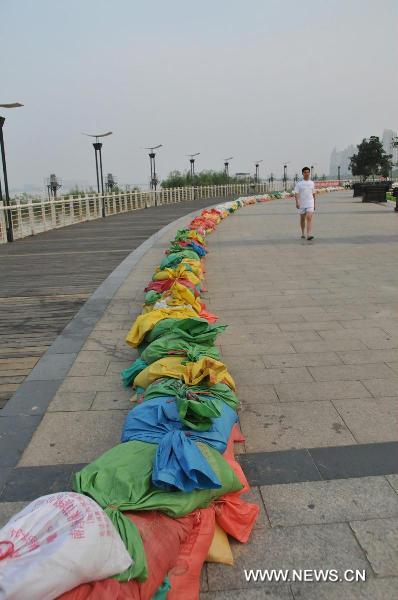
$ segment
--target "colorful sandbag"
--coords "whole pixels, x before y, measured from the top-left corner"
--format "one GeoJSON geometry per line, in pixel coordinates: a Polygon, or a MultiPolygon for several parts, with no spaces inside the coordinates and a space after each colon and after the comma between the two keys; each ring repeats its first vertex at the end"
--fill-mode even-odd
{"type": "Polygon", "coordinates": [[[94,461],[75,474],[73,481],[73,489],[77,492],[90,496],[104,509],[119,532],[130,555],[135,561],[134,565],[118,576],[119,580],[124,581],[132,578],[145,579],[148,575],[147,564],[140,536],[136,527],[123,515],[123,511],[152,510],[159,510],[172,517],[184,516],[197,508],[208,506],[212,500],[227,493],[240,490],[242,485],[233,470],[220,454],[201,442],[197,444],[199,449],[220,481],[221,487],[216,489],[197,490],[187,493],[178,491],[170,492],[156,489],[152,483],[152,469],[156,452],[156,445],[138,441],[131,441],[116,446],[106,452],[94,461]]]}
{"type": "Polygon", "coordinates": [[[165,377],[180,379],[185,383],[189,385],[198,385],[203,381],[210,384],[223,383],[227,385],[233,390],[235,390],[235,383],[232,377],[222,362],[206,356],[201,357],[197,362],[186,362],[183,358],[170,356],[158,360],[148,366],[135,377],[134,385],[145,389],[145,388],[158,379],[165,377]]]}
{"type": "Polygon", "coordinates": [[[220,483],[204,457],[194,442],[200,441],[221,453],[225,451],[232,428],[237,419],[236,412],[224,403],[221,409],[221,415],[213,420],[211,428],[204,432],[196,432],[184,426],[180,419],[175,399],[165,398],[155,398],[134,408],[126,417],[121,442],[136,440],[157,444],[157,449],[152,474],[152,481],[155,487],[163,489],[177,489],[188,492],[194,489],[202,489],[219,487],[220,483]]]}

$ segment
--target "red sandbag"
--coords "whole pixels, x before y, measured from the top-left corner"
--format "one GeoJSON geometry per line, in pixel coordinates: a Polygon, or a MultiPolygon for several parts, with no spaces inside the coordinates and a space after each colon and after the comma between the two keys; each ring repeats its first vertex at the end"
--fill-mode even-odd
{"type": "Polygon", "coordinates": [[[59,600],[150,600],[163,581],[168,572],[175,566],[177,557],[181,550],[182,546],[199,520],[199,510],[184,517],[173,519],[158,511],[144,511],[142,512],[125,512],[124,514],[135,523],[141,535],[147,559],[149,577],[145,582],[131,581],[122,583],[112,579],[108,579],[79,586],[59,597],[59,600]]]}
{"type": "Polygon", "coordinates": [[[259,513],[259,507],[242,499],[238,493],[225,495],[216,501],[214,505],[217,524],[227,533],[242,543],[247,543],[259,513]]]}
{"type": "Polygon", "coordinates": [[[203,564],[206,558],[214,535],[215,527],[215,512],[213,507],[199,510],[196,522],[190,534],[182,545],[175,565],[169,574],[171,589],[168,593],[167,600],[198,600],[199,596],[200,580],[200,575],[203,564]]]}
{"type": "Polygon", "coordinates": [[[195,286],[192,282],[186,279],[182,278],[176,279],[169,279],[153,281],[149,282],[144,291],[147,292],[153,289],[155,292],[162,293],[170,289],[175,282],[177,282],[192,290],[195,296],[199,296],[199,292],[195,286]]]}

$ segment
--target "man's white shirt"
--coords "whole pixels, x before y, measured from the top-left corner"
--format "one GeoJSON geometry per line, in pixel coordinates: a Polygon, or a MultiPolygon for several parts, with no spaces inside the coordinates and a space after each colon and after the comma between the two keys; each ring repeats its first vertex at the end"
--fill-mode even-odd
{"type": "Polygon", "coordinates": [[[314,208],[314,199],[313,194],[315,190],[315,186],[313,180],[301,180],[297,182],[293,191],[294,193],[299,195],[299,203],[300,209],[309,208],[314,208]]]}

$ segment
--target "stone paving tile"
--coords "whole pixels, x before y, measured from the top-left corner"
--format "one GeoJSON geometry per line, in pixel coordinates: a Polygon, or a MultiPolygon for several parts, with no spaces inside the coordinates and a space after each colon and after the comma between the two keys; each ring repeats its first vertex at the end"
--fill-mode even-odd
{"type": "Polygon", "coordinates": [[[396,374],[397,377],[398,375],[398,361],[394,362],[386,362],[387,366],[393,370],[396,374]]]}
{"type": "Polygon", "coordinates": [[[355,443],[355,440],[335,409],[329,402],[314,401],[308,402],[277,404],[257,404],[244,407],[240,414],[240,421],[242,432],[246,439],[245,447],[247,452],[260,451],[270,451],[295,448],[302,448],[345,445],[355,443]]]}
{"type": "Polygon", "coordinates": [[[382,517],[398,517],[398,497],[384,477],[369,477],[289,484],[261,486],[261,492],[269,517],[272,526],[284,526],[327,523],[370,519],[382,517]]]}
{"type": "Polygon", "coordinates": [[[91,406],[91,410],[108,410],[121,409],[130,410],[134,407],[130,399],[133,394],[133,392],[130,387],[129,389],[123,389],[116,392],[95,392],[95,398],[91,406]]]}
{"type": "Polygon", "coordinates": [[[71,377],[66,378],[58,390],[61,392],[73,392],[96,391],[118,391],[121,387],[120,377],[115,374],[110,375],[98,376],[87,375],[89,376],[71,377]]]}
{"type": "Polygon", "coordinates": [[[334,381],[355,380],[357,381],[371,379],[395,379],[398,385],[398,374],[396,373],[385,364],[372,363],[370,364],[350,365],[309,367],[309,371],[316,381],[334,381]]]}
{"type": "Polygon", "coordinates": [[[359,398],[370,397],[370,394],[361,382],[355,381],[331,381],[329,382],[299,383],[295,384],[286,383],[276,385],[275,388],[278,396],[281,402],[298,402],[318,400],[329,400],[351,398],[359,398]]]}
{"type": "Polygon", "coordinates": [[[107,366],[100,362],[98,364],[94,362],[81,362],[77,363],[75,362],[69,371],[68,376],[73,377],[83,377],[90,376],[105,375],[107,370],[107,366]]]}
{"type": "Polygon", "coordinates": [[[345,352],[339,352],[339,356],[345,364],[379,363],[380,362],[393,363],[393,361],[398,361],[398,349],[390,349],[392,350],[386,349],[388,350],[368,350],[345,352]]]}
{"type": "Polygon", "coordinates": [[[382,579],[369,578],[366,582],[342,583],[335,583],[331,582],[327,583],[294,583],[290,586],[294,596],[294,600],[391,600],[395,597],[398,584],[398,578],[392,578],[382,579]]]}
{"type": "Polygon", "coordinates": [[[0,502],[0,528],[2,528],[10,519],[14,515],[22,510],[29,502],[0,502]]]}
{"type": "Polygon", "coordinates": [[[387,398],[375,399],[371,398],[346,400],[342,401],[336,400],[332,402],[358,442],[359,443],[366,443],[388,441],[394,441],[397,439],[398,427],[398,397],[393,398],[387,398]]]}
{"type": "Polygon", "coordinates": [[[250,367],[246,369],[234,368],[230,369],[237,386],[271,384],[278,384],[286,382],[313,382],[312,378],[306,368],[279,368],[267,369],[263,366],[262,370],[250,367]]]}
{"type": "Polygon", "coordinates": [[[359,543],[366,553],[367,558],[376,574],[381,577],[398,576],[398,518],[384,518],[364,521],[352,521],[350,524],[359,543]]]}
{"type": "Polygon", "coordinates": [[[288,323],[283,322],[278,324],[282,331],[300,331],[313,330],[320,331],[329,330],[342,329],[342,324],[337,321],[326,321],[322,322],[312,321],[301,321],[288,323]]]}
{"type": "Polygon", "coordinates": [[[396,492],[398,495],[398,474],[390,474],[392,475],[387,475],[386,478],[387,479],[389,483],[396,492]]]}
{"type": "Polygon", "coordinates": [[[232,597],[235,600],[295,600],[288,584],[258,584],[258,589],[247,589],[219,592],[205,592],[200,595],[200,600],[231,600],[232,597]]]}
{"type": "Polygon", "coordinates": [[[50,412],[84,411],[90,409],[95,397],[95,392],[88,391],[90,392],[59,392],[58,391],[48,408],[49,413],[50,412]]]}
{"type": "Polygon", "coordinates": [[[363,385],[376,397],[391,396],[398,396],[398,379],[371,379],[363,381],[363,385]]]}
{"type": "Polygon", "coordinates": [[[37,429],[30,443],[23,454],[18,466],[51,465],[67,463],[86,463],[90,462],[106,450],[119,443],[126,412],[125,410],[110,410],[106,411],[87,411],[83,412],[47,413],[37,429]]]}
{"type": "Polygon", "coordinates": [[[248,341],[242,344],[236,343],[229,343],[221,337],[221,347],[223,356],[228,357],[237,357],[266,354],[280,354],[293,353],[295,352],[291,344],[284,341],[277,341],[258,343],[251,343],[248,341]]]}
{"type": "Polygon", "coordinates": [[[337,354],[333,352],[324,352],[320,353],[309,353],[277,355],[263,355],[262,358],[266,367],[290,367],[288,368],[296,367],[324,365],[341,365],[341,361],[337,354]]]}
{"type": "Polygon", "coordinates": [[[279,404],[279,400],[275,390],[274,386],[270,385],[246,385],[241,387],[237,391],[237,395],[240,402],[244,405],[248,404],[267,403],[274,401],[279,404]]]}
{"type": "Polygon", "coordinates": [[[320,569],[326,566],[343,571],[348,568],[356,569],[371,569],[347,522],[336,524],[308,525],[279,528],[268,528],[265,533],[261,530],[254,531],[250,540],[246,545],[231,542],[235,561],[234,567],[228,568],[223,565],[207,564],[209,591],[230,591],[240,589],[258,588],[260,584],[253,582],[246,582],[244,575],[244,569],[320,569]]]}
{"type": "MultiPolygon", "coordinates": [[[[301,353],[326,352],[330,351],[339,352],[337,351],[362,350],[366,350],[366,345],[358,339],[337,339],[336,340],[306,341],[293,341],[292,344],[296,352],[301,353]]],[[[320,336],[323,332],[319,331],[320,336]]]]}
{"type": "MultiPolygon", "coordinates": [[[[264,371],[265,367],[264,361],[262,359],[261,355],[249,355],[244,359],[245,369],[247,368],[249,370],[264,371]]],[[[221,353],[224,361],[227,366],[229,362],[236,363],[236,360],[232,361],[228,361],[227,357],[224,359],[223,353],[221,353]]],[[[238,364],[238,368],[234,368],[234,372],[236,373],[240,371],[240,367],[238,364]]]]}

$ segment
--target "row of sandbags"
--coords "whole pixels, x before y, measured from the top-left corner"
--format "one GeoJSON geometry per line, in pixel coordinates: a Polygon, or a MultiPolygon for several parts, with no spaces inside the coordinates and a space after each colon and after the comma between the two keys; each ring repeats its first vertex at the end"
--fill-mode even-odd
{"type": "Polygon", "coordinates": [[[0,600],[31,600],[82,600],[198,598],[200,569],[206,557],[230,562],[226,532],[243,542],[247,541],[258,512],[257,507],[242,500],[240,494],[248,489],[247,481],[233,455],[233,443],[242,439],[236,424],[237,401],[234,383],[214,345],[217,335],[226,328],[215,324],[217,318],[208,312],[200,298],[203,290],[205,236],[227,215],[247,202],[240,200],[205,211],[191,222],[188,228],[177,233],[146,291],[143,313],[136,320],[128,336],[128,343],[141,349],[141,357],[123,375],[125,385],[134,384],[140,402],[127,416],[120,443],[74,475],[73,492],[61,492],[39,498],[13,517],[0,531],[0,600]]]}
{"type": "Polygon", "coordinates": [[[144,307],[127,336],[127,343],[139,349],[140,357],[122,374],[124,385],[134,387],[137,404],[126,417],[120,443],[76,474],[73,485],[74,492],[61,492],[39,498],[13,517],[0,531],[0,600],[61,600],[194,599],[198,598],[200,571],[205,560],[233,563],[226,533],[243,543],[247,541],[258,513],[258,507],[243,500],[242,495],[250,488],[233,454],[234,442],[244,441],[237,426],[235,385],[215,346],[216,339],[225,329],[206,308],[201,298],[204,287],[204,258],[207,252],[205,238],[222,219],[242,206],[286,196],[274,194],[240,199],[203,212],[185,229],[178,231],[146,289],[144,307]]]}

